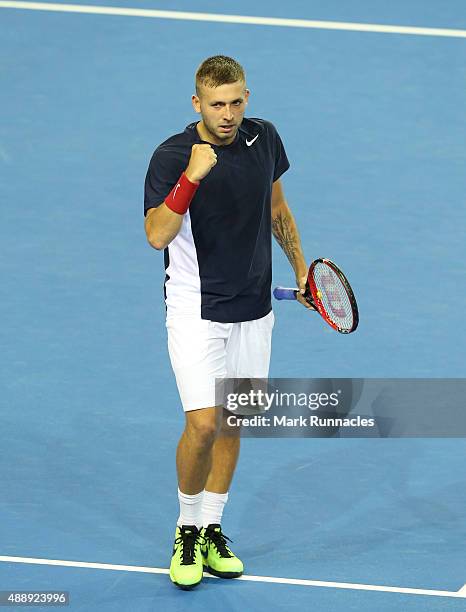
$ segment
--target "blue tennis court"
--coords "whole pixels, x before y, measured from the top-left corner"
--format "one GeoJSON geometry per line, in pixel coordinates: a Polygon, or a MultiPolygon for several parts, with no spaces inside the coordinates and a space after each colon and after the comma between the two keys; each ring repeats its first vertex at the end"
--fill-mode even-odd
{"type": "MultiPolygon", "coordinates": [[[[464,378],[466,177],[466,12],[462,1],[307,1],[238,3],[145,1],[136,8],[204,13],[200,15],[118,14],[118,8],[136,9],[135,4],[120,0],[97,2],[114,10],[93,12],[76,0],[68,13],[66,3],[0,2],[0,222],[2,287],[1,316],[2,494],[0,504],[0,591],[70,591],[70,610],[126,612],[188,609],[382,611],[464,610],[466,591],[466,487],[464,439],[245,439],[224,519],[225,530],[245,564],[245,577],[232,582],[207,577],[194,592],[179,592],[166,576],[177,514],[175,451],[184,420],[166,348],[163,255],[148,246],[143,229],[143,184],[149,158],[158,144],[196,119],[191,106],[194,72],[204,58],[217,54],[231,55],[244,66],[251,94],[246,115],[272,120],[283,140],[292,167],[282,178],[287,200],[296,218],[307,258],[328,257],[342,266],[357,294],[361,321],[357,332],[346,337],[334,332],[316,315],[291,303],[276,302],[271,377],[464,378]],[[212,14],[319,21],[315,24],[211,21],[212,14]],[[353,23],[420,28],[412,32],[350,30],[353,23]]],[[[292,285],[291,269],[279,247],[274,245],[274,284],[292,285]]]]}

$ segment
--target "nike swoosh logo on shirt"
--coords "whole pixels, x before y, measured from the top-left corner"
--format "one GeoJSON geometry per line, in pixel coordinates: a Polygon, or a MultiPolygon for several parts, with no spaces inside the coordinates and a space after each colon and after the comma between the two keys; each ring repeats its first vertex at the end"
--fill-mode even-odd
{"type": "Polygon", "coordinates": [[[251,146],[255,141],[258,137],[260,135],[256,135],[255,138],[250,141],[249,142],[246,138],[246,142],[247,146],[251,146]]]}

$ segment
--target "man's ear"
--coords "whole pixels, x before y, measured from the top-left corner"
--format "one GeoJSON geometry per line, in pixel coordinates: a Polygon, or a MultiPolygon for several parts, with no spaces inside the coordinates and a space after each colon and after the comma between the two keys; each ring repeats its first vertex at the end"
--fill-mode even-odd
{"type": "Polygon", "coordinates": [[[195,111],[195,112],[199,113],[200,111],[200,101],[198,97],[194,94],[192,96],[192,104],[195,111]]]}

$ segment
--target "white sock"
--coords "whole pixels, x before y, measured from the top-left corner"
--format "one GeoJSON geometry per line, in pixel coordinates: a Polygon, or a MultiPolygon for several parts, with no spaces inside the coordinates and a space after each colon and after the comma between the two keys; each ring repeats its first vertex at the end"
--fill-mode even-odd
{"type": "Polygon", "coordinates": [[[177,523],[178,526],[185,525],[195,525],[199,530],[202,526],[202,509],[204,490],[194,495],[189,495],[182,492],[178,489],[178,496],[180,507],[180,514],[177,523]]]}
{"type": "Polygon", "coordinates": [[[228,493],[216,493],[205,490],[202,507],[202,523],[205,528],[210,524],[219,524],[221,523],[224,507],[228,499],[228,493]]]}

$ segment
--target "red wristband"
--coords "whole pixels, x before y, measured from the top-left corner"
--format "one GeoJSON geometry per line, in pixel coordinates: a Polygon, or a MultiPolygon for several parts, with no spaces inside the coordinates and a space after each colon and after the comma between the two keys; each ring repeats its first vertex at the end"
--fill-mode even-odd
{"type": "Polygon", "coordinates": [[[186,176],[183,171],[178,181],[166,198],[165,201],[166,206],[175,212],[181,215],[186,213],[195,194],[200,183],[198,182],[191,182],[186,176]]]}

